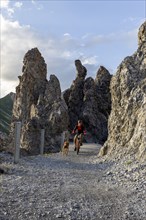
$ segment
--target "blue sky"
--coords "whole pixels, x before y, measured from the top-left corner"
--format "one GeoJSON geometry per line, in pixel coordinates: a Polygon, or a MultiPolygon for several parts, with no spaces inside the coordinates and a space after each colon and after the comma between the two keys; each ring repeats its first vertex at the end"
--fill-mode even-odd
{"type": "Polygon", "coordinates": [[[63,1],[23,0],[0,0],[1,32],[1,97],[2,97],[12,91],[15,92],[15,88],[18,84],[18,75],[22,74],[23,57],[28,50],[34,47],[38,47],[47,64],[48,81],[50,74],[55,74],[58,78],[60,82],[62,91],[69,87],[76,76],[76,72],[74,64],[74,59],[80,59],[82,63],[87,69],[87,76],[96,77],[96,73],[100,65],[104,66],[109,70],[111,74],[115,74],[117,68],[121,62],[125,57],[133,54],[136,50],[138,46],[137,34],[140,26],[146,19],[146,13],[145,9],[146,5],[146,0],[114,1],[107,0],[97,1],[63,1]]]}

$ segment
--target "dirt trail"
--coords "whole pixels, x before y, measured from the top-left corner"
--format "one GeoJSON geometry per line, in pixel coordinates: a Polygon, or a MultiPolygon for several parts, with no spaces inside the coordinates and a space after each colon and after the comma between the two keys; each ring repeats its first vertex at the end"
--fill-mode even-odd
{"type": "Polygon", "coordinates": [[[12,158],[8,158],[10,162],[7,166],[9,167],[9,171],[7,175],[2,175],[0,197],[0,220],[38,220],[42,219],[49,220],[55,220],[59,219],[70,220],[108,220],[106,219],[115,220],[122,220],[126,219],[135,220],[144,220],[144,214],[140,215],[136,208],[140,209],[135,200],[131,203],[133,196],[130,191],[125,190],[125,186],[121,187],[119,185],[110,171],[114,164],[112,161],[107,162],[97,161],[97,155],[100,146],[96,144],[84,144],[81,148],[79,155],[77,155],[72,144],[70,144],[70,149],[68,157],[64,156],[60,153],[41,156],[23,157],[18,164],[12,164],[12,158]]]}

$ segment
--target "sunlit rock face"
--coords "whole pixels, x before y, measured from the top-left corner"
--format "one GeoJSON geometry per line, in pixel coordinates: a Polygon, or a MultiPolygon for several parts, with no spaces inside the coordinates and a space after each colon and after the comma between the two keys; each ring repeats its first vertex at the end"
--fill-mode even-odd
{"type": "Polygon", "coordinates": [[[126,153],[133,154],[140,159],[144,160],[146,157],[146,22],[144,22],[139,29],[138,38],[138,43],[139,45],[137,51],[131,56],[125,58],[119,66],[116,75],[112,77],[111,84],[111,88],[112,108],[108,124],[109,135],[107,141],[104,145],[100,152],[100,155],[112,155],[116,157],[123,157],[126,153]]]}
{"type": "Polygon", "coordinates": [[[36,154],[40,152],[40,143],[41,129],[45,128],[45,152],[52,151],[59,151],[61,146],[61,136],[62,132],[68,128],[68,110],[64,100],[61,97],[61,92],[60,85],[59,81],[55,75],[50,75],[49,82],[46,78],[47,72],[47,67],[43,57],[37,48],[33,48],[26,53],[23,61],[22,76],[19,76],[19,84],[16,88],[16,95],[14,103],[13,112],[13,118],[11,126],[11,134],[14,130],[14,121],[22,121],[21,142],[21,148],[25,149],[28,153],[32,154],[36,154]]]}

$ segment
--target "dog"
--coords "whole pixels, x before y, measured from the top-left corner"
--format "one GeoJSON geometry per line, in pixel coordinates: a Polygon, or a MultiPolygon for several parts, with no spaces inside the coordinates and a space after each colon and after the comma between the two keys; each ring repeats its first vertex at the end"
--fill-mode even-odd
{"type": "Polygon", "coordinates": [[[62,149],[62,154],[67,156],[69,151],[69,142],[68,141],[64,141],[64,143],[62,149]]]}

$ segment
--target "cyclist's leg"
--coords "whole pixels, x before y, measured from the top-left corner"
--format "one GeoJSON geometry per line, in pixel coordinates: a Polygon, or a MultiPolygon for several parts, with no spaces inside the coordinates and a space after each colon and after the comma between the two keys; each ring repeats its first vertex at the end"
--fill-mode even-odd
{"type": "Polygon", "coordinates": [[[83,139],[83,133],[80,134],[81,140],[81,145],[82,147],[83,139]]]}

